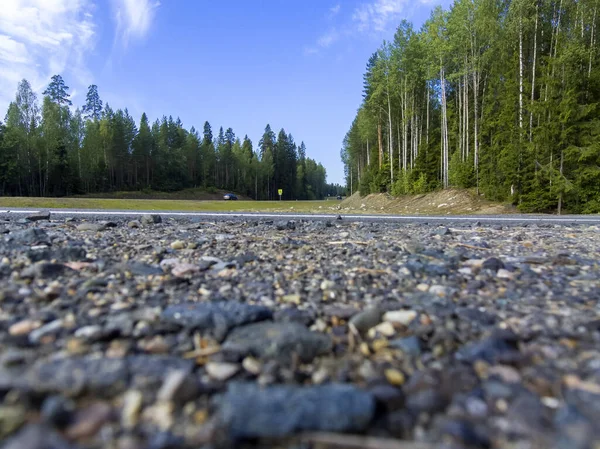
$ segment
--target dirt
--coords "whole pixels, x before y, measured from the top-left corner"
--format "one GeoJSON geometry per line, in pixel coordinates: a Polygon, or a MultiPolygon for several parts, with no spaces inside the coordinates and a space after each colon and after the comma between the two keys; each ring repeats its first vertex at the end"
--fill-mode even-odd
{"type": "Polygon", "coordinates": [[[387,194],[372,194],[362,197],[356,193],[342,201],[335,209],[346,211],[357,211],[400,214],[429,215],[494,214],[503,214],[516,213],[517,209],[510,205],[492,202],[467,190],[450,189],[426,194],[393,197],[387,194]]]}

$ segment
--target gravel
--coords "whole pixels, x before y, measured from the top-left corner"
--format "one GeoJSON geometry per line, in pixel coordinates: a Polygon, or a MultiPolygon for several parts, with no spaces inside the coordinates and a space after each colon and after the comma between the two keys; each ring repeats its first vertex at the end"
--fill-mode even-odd
{"type": "Polygon", "coordinates": [[[267,221],[260,219],[205,221],[147,215],[135,221],[69,218],[41,213],[22,219],[0,217],[0,448],[195,448],[406,447],[462,449],[481,448],[559,448],[594,449],[600,446],[600,263],[600,235],[598,227],[585,225],[491,226],[465,223],[415,224],[355,222],[347,218],[329,221],[267,221]]]}

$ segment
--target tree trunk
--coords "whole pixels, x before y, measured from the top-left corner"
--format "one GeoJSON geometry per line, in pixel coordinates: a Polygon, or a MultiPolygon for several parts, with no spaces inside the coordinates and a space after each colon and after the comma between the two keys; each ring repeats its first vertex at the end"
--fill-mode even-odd
{"type": "Polygon", "coordinates": [[[380,170],[382,166],[383,152],[382,132],[382,131],[380,122],[378,122],[378,136],[379,164],[379,168],[380,170]]]}
{"type": "Polygon", "coordinates": [[[531,95],[530,106],[529,137],[529,141],[532,142],[533,115],[533,109],[535,94],[536,65],[537,53],[537,40],[538,18],[538,10],[539,6],[536,2],[536,14],[534,32],[534,43],[533,56],[532,79],[531,95]]]}

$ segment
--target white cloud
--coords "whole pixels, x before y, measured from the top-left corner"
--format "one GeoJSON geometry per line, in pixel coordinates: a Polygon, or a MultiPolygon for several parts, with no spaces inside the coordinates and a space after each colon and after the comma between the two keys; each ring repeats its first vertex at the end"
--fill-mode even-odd
{"type": "Polygon", "coordinates": [[[340,12],[341,8],[341,3],[340,5],[339,3],[334,6],[330,8],[329,12],[331,17],[335,16],[340,12]]]}
{"type": "Polygon", "coordinates": [[[336,29],[333,29],[321,36],[319,38],[317,41],[317,45],[322,48],[328,48],[340,38],[340,35],[336,29]]]}
{"type": "MultiPolygon", "coordinates": [[[[72,77],[71,81],[82,84],[91,78],[84,64],[84,56],[94,47],[95,26],[92,20],[94,6],[91,0],[4,0],[0,9],[0,115],[5,112],[9,102],[13,100],[18,82],[24,78],[28,79],[35,91],[39,93],[44,90],[52,75],[69,73],[72,77]]],[[[67,85],[71,82],[66,78],[67,85]]]]}
{"type": "MultiPolygon", "coordinates": [[[[353,21],[357,23],[359,32],[384,32],[391,23],[396,23],[401,17],[405,11],[405,7],[410,3],[406,0],[375,0],[369,3],[366,3],[358,7],[354,12],[353,17],[353,21]]],[[[419,0],[420,3],[425,3],[430,0],[419,0]]]]}
{"type": "Polygon", "coordinates": [[[113,0],[113,8],[115,19],[117,23],[117,30],[116,39],[120,40],[124,46],[127,46],[131,38],[141,39],[146,36],[149,31],[155,16],[157,8],[160,6],[160,2],[155,0],[113,0]]]}

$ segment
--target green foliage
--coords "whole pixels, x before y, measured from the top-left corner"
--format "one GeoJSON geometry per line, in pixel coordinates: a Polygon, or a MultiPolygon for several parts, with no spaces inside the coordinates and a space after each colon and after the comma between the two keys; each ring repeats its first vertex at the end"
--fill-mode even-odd
{"type": "Polygon", "coordinates": [[[369,58],[363,80],[363,101],[344,140],[341,153],[348,189],[357,185],[362,194],[389,190],[394,195],[435,190],[443,186],[474,188],[491,200],[510,201],[524,211],[541,212],[593,212],[598,210],[600,177],[600,110],[600,47],[597,43],[599,16],[595,2],[497,2],[493,0],[456,0],[447,12],[437,7],[418,33],[408,22],[400,23],[392,43],[386,42],[369,58]],[[393,186],[388,182],[392,172],[394,176],[393,186]]]}

